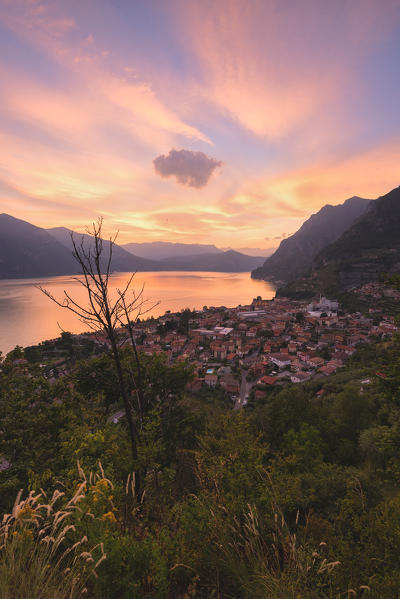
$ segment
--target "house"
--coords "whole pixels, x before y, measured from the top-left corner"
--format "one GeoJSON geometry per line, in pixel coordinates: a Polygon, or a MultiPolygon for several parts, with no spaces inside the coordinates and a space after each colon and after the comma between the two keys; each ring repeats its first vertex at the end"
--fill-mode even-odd
{"type": "Polygon", "coordinates": [[[280,353],[274,353],[269,356],[269,361],[271,362],[280,368],[283,368],[291,365],[291,360],[288,356],[280,353]]]}
{"type": "Polygon", "coordinates": [[[224,347],[220,346],[221,347],[216,348],[213,350],[213,354],[214,358],[221,360],[223,360],[226,358],[227,352],[226,354],[226,350],[224,347]]]}
{"type": "Polygon", "coordinates": [[[249,370],[249,374],[254,378],[260,375],[264,372],[264,363],[262,362],[255,362],[250,366],[249,370]]]}
{"type": "Polygon", "coordinates": [[[335,357],[334,359],[330,360],[327,364],[327,366],[334,366],[337,368],[339,368],[343,366],[343,361],[338,359],[335,357]]]}
{"type": "Polygon", "coordinates": [[[332,374],[336,371],[336,367],[332,365],[325,365],[317,370],[326,376],[330,376],[332,374]]]}
{"type": "Polygon", "coordinates": [[[231,375],[225,375],[221,377],[220,382],[221,386],[224,388],[227,393],[236,394],[240,393],[240,383],[231,375]]]}
{"type": "Polygon", "coordinates": [[[210,387],[214,388],[218,383],[218,376],[215,374],[206,374],[204,380],[205,384],[206,384],[210,387]]]}
{"type": "Polygon", "coordinates": [[[269,385],[274,385],[277,381],[278,380],[277,377],[267,376],[269,375],[264,375],[259,379],[258,384],[269,385]]]}
{"type": "Polygon", "coordinates": [[[320,357],[316,356],[317,357],[313,357],[308,360],[308,365],[313,368],[318,368],[324,365],[324,359],[320,357]]]}
{"type": "Polygon", "coordinates": [[[303,365],[302,365],[300,361],[297,357],[293,357],[295,358],[292,358],[291,366],[291,370],[296,372],[297,371],[301,370],[303,365]]]}

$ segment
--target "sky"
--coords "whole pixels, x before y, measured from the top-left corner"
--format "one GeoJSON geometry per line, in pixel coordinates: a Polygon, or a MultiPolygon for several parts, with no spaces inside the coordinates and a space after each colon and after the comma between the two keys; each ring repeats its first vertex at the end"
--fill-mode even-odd
{"type": "Polygon", "coordinates": [[[373,199],[400,185],[400,0],[155,0],[0,0],[0,211],[43,227],[64,226],[78,230],[102,215],[106,234],[119,230],[119,243],[158,241],[213,243],[220,247],[274,247],[326,203],[338,204],[355,195],[373,199]]]}

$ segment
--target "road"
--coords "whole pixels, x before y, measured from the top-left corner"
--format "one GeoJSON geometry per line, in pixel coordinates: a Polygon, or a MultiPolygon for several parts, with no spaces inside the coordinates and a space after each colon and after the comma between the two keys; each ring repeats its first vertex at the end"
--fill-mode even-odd
{"type": "Polygon", "coordinates": [[[248,396],[252,388],[254,383],[246,381],[246,377],[247,371],[242,369],[241,371],[242,375],[241,386],[239,395],[235,403],[234,409],[238,409],[243,407],[247,402],[246,396],[248,396]]]}

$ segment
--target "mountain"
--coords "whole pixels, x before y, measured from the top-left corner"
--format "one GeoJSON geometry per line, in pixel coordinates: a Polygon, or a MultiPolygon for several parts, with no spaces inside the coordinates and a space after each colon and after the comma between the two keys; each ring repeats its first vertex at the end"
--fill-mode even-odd
{"type": "MultiPolygon", "coordinates": [[[[142,257],[136,256],[122,248],[121,246],[114,244],[113,249],[112,262],[111,266],[114,271],[126,272],[133,271],[144,271],[159,270],[157,263],[153,262],[142,257]]],[[[73,247],[71,237],[72,231],[64,227],[57,227],[46,230],[52,237],[69,250],[72,251],[73,247]]],[[[93,241],[92,235],[74,233],[74,238],[78,245],[83,241],[85,247],[89,248],[93,241]]],[[[110,240],[103,240],[103,250],[105,259],[109,256],[110,240]]]]}
{"type": "MultiPolygon", "coordinates": [[[[243,272],[249,271],[262,263],[264,259],[247,256],[232,250],[225,252],[219,250],[214,246],[210,246],[198,244],[179,244],[164,242],[156,242],[140,244],[127,244],[123,246],[113,245],[113,270],[122,271],[129,271],[134,270],[141,271],[192,271],[243,272]],[[167,248],[166,253],[177,251],[185,251],[185,255],[179,256],[175,255],[157,260],[151,260],[135,255],[125,250],[126,246],[155,246],[153,255],[158,254],[163,247],[167,248]],[[195,253],[203,248],[213,248],[212,252],[195,253]],[[192,256],[187,254],[188,248],[195,248],[195,252],[192,256]]],[[[71,231],[63,227],[47,229],[58,241],[67,247],[72,247],[71,236],[71,231]]],[[[82,237],[85,245],[91,243],[91,236],[84,234],[74,234],[79,243],[82,237]]],[[[104,245],[105,254],[107,257],[110,242],[105,240],[104,245]]]]}
{"type": "MultiPolygon", "coordinates": [[[[246,248],[235,248],[235,251],[245,254],[249,256],[258,257],[263,257],[264,259],[270,256],[274,253],[276,248],[269,248],[265,249],[257,248],[250,248],[244,247],[246,248]]],[[[227,248],[222,248],[223,251],[231,250],[233,248],[229,247],[225,247],[227,248]]]]}
{"type": "Polygon", "coordinates": [[[295,234],[282,241],[274,254],[266,260],[263,266],[252,272],[252,278],[270,279],[288,282],[304,274],[311,266],[315,257],[325,247],[338,239],[344,231],[350,227],[367,209],[371,200],[365,199],[355,196],[336,206],[326,205],[318,212],[310,217],[295,234]]]}
{"type": "MultiPolygon", "coordinates": [[[[76,274],[81,271],[72,254],[71,231],[63,226],[46,230],[6,214],[0,214],[0,279],[9,278],[27,278],[76,274]]],[[[231,250],[224,252],[215,248],[213,252],[166,258],[162,260],[151,260],[134,255],[121,247],[114,245],[111,266],[112,270],[125,272],[138,271],[186,271],[245,272],[260,266],[265,259],[251,257],[231,250]]],[[[88,234],[73,234],[78,246],[82,241],[85,248],[90,249],[94,239],[88,234]]],[[[110,241],[103,240],[104,266],[108,255],[110,241]]]]}
{"type": "Polygon", "coordinates": [[[245,255],[233,250],[229,250],[218,254],[215,253],[181,257],[170,258],[162,261],[163,270],[190,271],[205,271],[228,272],[245,272],[250,271],[263,263],[264,258],[254,257],[245,255]]]}
{"type": "Polygon", "coordinates": [[[7,278],[21,278],[71,274],[77,273],[79,269],[71,254],[67,249],[45,230],[24,221],[3,213],[0,217],[0,279],[7,278]]]}
{"type": "Polygon", "coordinates": [[[300,296],[322,293],[334,295],[366,282],[378,281],[383,273],[400,273],[400,186],[387,194],[370,203],[367,212],[361,217],[334,242],[322,250],[314,260],[311,273],[306,277],[295,281],[279,291],[280,295],[286,294],[300,296]]]}
{"type": "Polygon", "coordinates": [[[156,260],[161,260],[178,257],[187,256],[193,256],[202,254],[221,253],[223,252],[214,245],[174,243],[159,241],[161,242],[133,243],[121,244],[121,248],[131,253],[144,258],[156,260]]]}

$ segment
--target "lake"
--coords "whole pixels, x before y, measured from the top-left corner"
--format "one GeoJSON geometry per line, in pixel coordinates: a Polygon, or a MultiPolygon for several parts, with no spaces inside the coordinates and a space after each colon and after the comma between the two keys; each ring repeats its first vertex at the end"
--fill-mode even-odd
{"type": "MultiPolygon", "coordinates": [[[[81,304],[86,302],[85,290],[79,282],[71,277],[62,276],[39,279],[16,279],[0,280],[0,351],[5,354],[17,345],[28,346],[59,336],[62,330],[77,333],[87,331],[88,327],[79,321],[77,316],[59,307],[43,294],[36,286],[40,285],[47,289],[58,299],[62,299],[64,289],[81,304]]],[[[275,296],[275,287],[269,282],[250,279],[250,273],[180,272],[146,272],[135,274],[133,290],[139,291],[144,283],[143,297],[148,301],[147,305],[150,309],[147,316],[160,316],[168,310],[175,312],[186,307],[200,309],[204,306],[225,306],[230,307],[250,303],[258,294],[267,300],[275,296]]],[[[116,273],[111,276],[110,285],[112,293],[122,288],[130,275],[129,273],[116,273]]]]}

